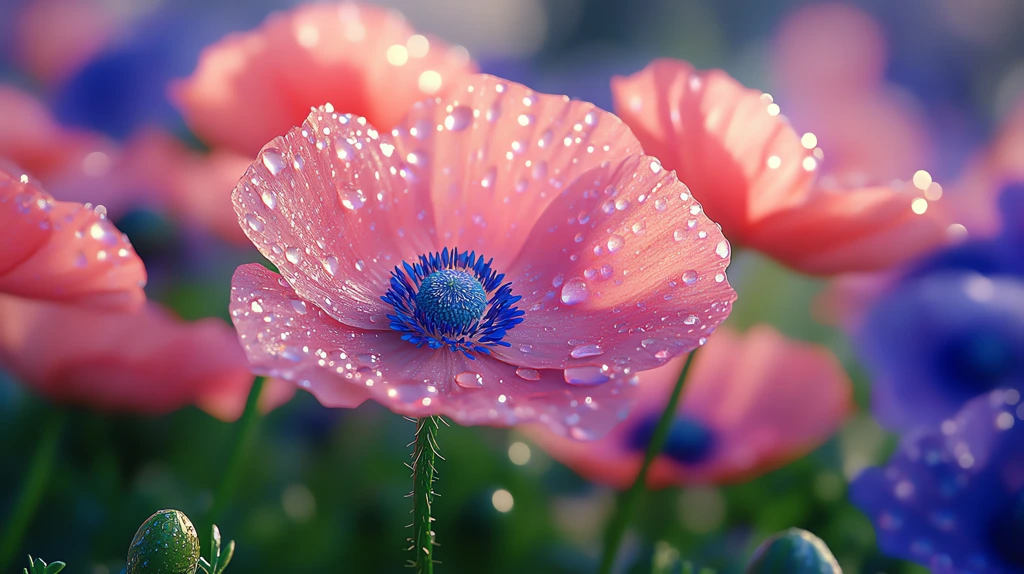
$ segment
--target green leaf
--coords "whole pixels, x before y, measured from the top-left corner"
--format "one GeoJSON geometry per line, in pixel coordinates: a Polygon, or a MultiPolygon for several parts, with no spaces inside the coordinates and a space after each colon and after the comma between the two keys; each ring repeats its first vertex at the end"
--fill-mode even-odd
{"type": "Polygon", "coordinates": [[[222,537],[219,529],[217,525],[213,525],[211,530],[211,556],[210,562],[201,557],[199,560],[199,567],[208,574],[222,574],[229,564],[233,556],[235,548],[235,543],[233,540],[228,542],[222,553],[222,537]]]}
{"type": "Polygon", "coordinates": [[[60,572],[66,567],[65,563],[58,561],[48,564],[41,559],[34,559],[30,554],[29,556],[30,567],[27,569],[23,569],[23,574],[56,574],[60,572]]]}

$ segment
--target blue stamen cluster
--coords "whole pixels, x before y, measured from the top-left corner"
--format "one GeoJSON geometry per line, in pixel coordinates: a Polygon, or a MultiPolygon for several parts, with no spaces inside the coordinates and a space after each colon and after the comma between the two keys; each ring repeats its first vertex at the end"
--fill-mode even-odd
{"type": "Polygon", "coordinates": [[[513,305],[522,298],[511,293],[511,282],[501,284],[505,276],[491,269],[493,259],[485,261],[483,256],[446,248],[440,252],[420,256],[417,263],[404,262],[393,270],[388,292],[380,298],[394,308],[394,314],[387,315],[390,329],[403,333],[402,338],[418,347],[426,345],[432,349],[448,348],[451,352],[460,352],[470,359],[475,359],[475,353],[490,354],[491,346],[511,346],[504,339],[507,332],[523,321],[524,312],[513,305]]]}

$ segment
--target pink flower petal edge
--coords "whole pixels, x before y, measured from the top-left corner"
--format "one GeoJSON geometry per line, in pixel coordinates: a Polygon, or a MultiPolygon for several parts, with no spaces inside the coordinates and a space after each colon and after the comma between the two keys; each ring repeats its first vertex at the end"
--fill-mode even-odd
{"type": "Polygon", "coordinates": [[[340,111],[365,116],[380,129],[390,129],[416,100],[442,92],[451,82],[476,69],[464,49],[450,47],[439,39],[416,34],[399,14],[382,8],[345,3],[307,5],[270,15],[259,29],[232,35],[205,49],[192,76],[172,86],[172,94],[191,128],[206,142],[251,155],[272,138],[301,122],[310,108],[332,101],[340,111]]]}
{"type": "Polygon", "coordinates": [[[936,207],[922,215],[912,208],[915,201],[926,201],[917,188],[874,187],[835,193],[812,186],[820,161],[784,119],[770,96],[744,87],[721,71],[699,72],[685,61],[657,60],[633,76],[612,80],[616,112],[631,126],[647,152],[659,157],[667,168],[675,169],[731,241],[763,252],[800,271],[816,274],[832,274],[848,271],[883,270],[929,250],[942,241],[948,221],[936,207]]]}
{"type": "Polygon", "coordinates": [[[141,306],[146,298],[142,289],[146,279],[145,268],[128,241],[107,219],[103,208],[68,202],[57,202],[40,188],[31,178],[12,167],[0,165],[0,292],[30,298],[69,302],[108,308],[132,309],[141,306]]]}
{"type": "MultiPolygon", "coordinates": [[[[710,456],[698,463],[685,465],[662,456],[655,460],[647,485],[653,489],[683,484],[716,484],[741,482],[788,463],[824,442],[838,428],[852,409],[852,386],[837,359],[823,347],[789,340],[768,325],[758,325],[742,335],[722,328],[696,359],[677,414],[705,425],[713,438],[710,456]]],[[[588,444],[570,441],[538,428],[526,428],[527,435],[556,459],[590,480],[623,489],[634,481],[644,455],[630,445],[630,434],[639,420],[658,416],[681,370],[682,357],[659,369],[639,374],[642,395],[629,418],[606,437],[588,444]]]]}
{"type": "MultiPolygon", "coordinates": [[[[231,328],[216,318],[187,324],[154,304],[130,313],[96,310],[0,295],[0,361],[30,388],[58,402],[84,405],[95,409],[156,415],[170,412],[192,403],[225,420],[232,420],[240,416],[253,378],[231,328]]],[[[285,401],[294,393],[294,385],[269,381],[260,404],[268,409],[285,401]]]]}

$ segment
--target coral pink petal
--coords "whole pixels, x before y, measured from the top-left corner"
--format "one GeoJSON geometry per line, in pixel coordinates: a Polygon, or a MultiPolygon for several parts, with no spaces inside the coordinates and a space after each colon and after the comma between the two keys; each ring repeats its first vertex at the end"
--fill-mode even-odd
{"type": "Polygon", "coordinates": [[[247,155],[254,154],[263,144],[301,122],[311,108],[330,102],[341,112],[364,116],[379,129],[389,129],[399,121],[413,102],[440,92],[460,76],[475,69],[465,50],[449,47],[438,39],[416,34],[399,14],[378,7],[343,4],[312,4],[272,15],[257,29],[229,36],[205,50],[193,75],[175,85],[172,92],[192,130],[209,143],[232,148],[247,155]]]}
{"type": "Polygon", "coordinates": [[[417,348],[392,331],[364,331],[338,322],[317,307],[302,300],[281,277],[257,264],[239,267],[233,279],[231,313],[248,358],[258,372],[291,380],[313,393],[326,406],[353,407],[369,397],[396,412],[414,417],[442,414],[463,425],[508,426],[531,421],[543,422],[552,432],[590,439],[602,434],[623,417],[628,407],[618,383],[593,386],[568,385],[561,371],[540,371],[515,367],[484,356],[475,361],[445,349],[417,348]]]}
{"type": "Polygon", "coordinates": [[[234,243],[248,245],[248,239],[238,223],[238,217],[233,208],[231,197],[231,192],[245,173],[251,162],[250,158],[223,148],[219,148],[204,156],[192,153],[179,168],[170,197],[171,209],[183,219],[202,228],[211,230],[221,237],[234,243]]]}
{"type": "Polygon", "coordinates": [[[0,170],[0,197],[3,214],[13,205],[27,209],[26,217],[33,226],[46,228],[46,242],[41,242],[37,230],[22,230],[24,223],[16,223],[14,228],[25,232],[16,239],[4,242],[3,252],[12,247],[13,258],[0,253],[0,269],[14,261],[20,261],[0,272],[0,292],[39,299],[79,303],[111,308],[138,308],[146,298],[142,289],[146,278],[145,268],[128,241],[107,219],[104,211],[75,203],[54,201],[46,195],[26,176],[16,176],[0,170]],[[36,199],[25,205],[24,200],[26,194],[36,199]],[[33,246],[34,250],[26,257],[27,248],[33,246]],[[45,213],[44,219],[40,219],[40,211],[45,213]]]}
{"type": "Polygon", "coordinates": [[[758,223],[751,233],[751,245],[794,268],[807,273],[825,275],[848,272],[882,271],[893,267],[929,251],[945,241],[949,219],[941,204],[927,202],[916,188],[905,186],[911,189],[898,189],[890,187],[872,187],[850,190],[817,189],[803,206],[778,212],[758,223]],[[925,213],[919,214],[912,209],[913,202],[925,202],[925,213]]]}
{"type": "Polygon", "coordinates": [[[417,192],[431,195],[439,243],[465,251],[475,250],[495,260],[497,269],[506,270],[545,209],[570,186],[606,176],[627,160],[641,154],[639,144],[620,119],[585,102],[570,101],[567,97],[536,93],[521,85],[480,74],[451,87],[440,99],[417,103],[395,133],[397,156],[405,160],[417,192]]]}
{"type": "Polygon", "coordinates": [[[362,118],[342,116],[321,107],[300,126],[267,144],[240,182],[232,197],[240,224],[252,242],[277,267],[299,295],[352,327],[387,329],[386,314],[393,310],[380,299],[389,289],[391,271],[403,261],[435,250],[430,196],[411,190],[390,134],[380,134],[362,118]]]}
{"type": "Polygon", "coordinates": [[[108,8],[107,3],[93,0],[34,0],[25,3],[16,16],[16,26],[14,32],[14,49],[22,67],[43,83],[52,86],[66,79],[103,48],[114,32],[117,16],[108,8]]]}
{"type": "MultiPolygon", "coordinates": [[[[823,442],[835,431],[852,409],[852,386],[837,360],[823,347],[787,340],[770,326],[756,326],[742,336],[721,329],[699,355],[687,381],[679,413],[706,425],[714,437],[712,455],[702,463],[684,466],[663,456],[655,461],[647,484],[654,489],[679,484],[735,482],[748,479],[792,460],[823,442]]],[[[629,446],[630,434],[639,418],[658,416],[678,376],[684,359],[680,358],[663,367],[639,374],[639,400],[630,417],[605,438],[591,443],[578,443],[534,428],[527,434],[557,459],[588,479],[624,489],[633,483],[642,461],[642,453],[629,446]]]]}
{"type": "Polygon", "coordinates": [[[525,321],[505,336],[511,347],[495,349],[494,355],[513,364],[542,368],[608,364],[639,371],[662,365],[670,358],[696,348],[728,316],[735,294],[724,275],[730,259],[730,247],[719,228],[705,214],[684,185],[651,156],[636,156],[613,170],[594,170],[567,187],[540,217],[514,264],[507,269],[514,293],[524,298],[517,305],[526,312],[525,321]]]}
{"type": "Polygon", "coordinates": [[[776,37],[773,67],[779,85],[796,94],[830,98],[851,94],[862,94],[876,88],[883,79],[887,58],[887,49],[884,33],[879,24],[868,14],[861,9],[846,3],[826,2],[807,6],[793,12],[783,23],[776,37]]]}
{"type": "Polygon", "coordinates": [[[719,445],[712,460],[686,470],[688,480],[700,482],[732,482],[766,472],[800,456],[820,444],[835,432],[853,409],[852,386],[839,361],[825,347],[789,340],[768,325],[757,325],[741,336],[723,330],[714,339],[716,345],[694,366],[693,379],[684,394],[681,412],[704,421],[708,426],[720,432],[719,445]]]}
{"type": "Polygon", "coordinates": [[[44,246],[53,232],[49,223],[52,206],[52,198],[29,181],[26,175],[23,181],[12,176],[17,171],[13,166],[0,164],[0,283],[9,271],[22,263],[44,246]]]}
{"type": "Polygon", "coordinates": [[[111,150],[111,143],[96,134],[63,128],[58,124],[44,104],[26,92],[10,86],[0,85],[0,137],[0,156],[12,161],[29,173],[51,184],[51,175],[72,172],[78,176],[87,175],[97,162],[89,156],[96,152],[105,153],[111,150]]]}
{"type": "Polygon", "coordinates": [[[642,71],[631,76],[613,78],[612,86],[616,112],[632,129],[648,154],[660,158],[666,168],[674,170],[691,189],[710,217],[721,225],[727,237],[735,243],[747,245],[750,224],[782,207],[798,204],[808,192],[817,163],[767,95],[743,86],[721,71],[698,72],[686,61],[655,60],[642,71]]]}
{"type": "Polygon", "coordinates": [[[231,328],[216,318],[186,324],[153,304],[134,313],[112,313],[46,302],[37,302],[0,295],[0,359],[20,380],[55,401],[86,405],[97,409],[152,414],[166,413],[190,404],[202,404],[213,412],[228,419],[238,417],[253,379],[231,328]]]}

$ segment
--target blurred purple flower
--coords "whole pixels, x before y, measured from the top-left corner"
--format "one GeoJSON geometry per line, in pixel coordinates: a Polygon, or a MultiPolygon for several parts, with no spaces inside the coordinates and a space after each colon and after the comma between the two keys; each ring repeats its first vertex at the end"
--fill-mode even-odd
{"type": "Polygon", "coordinates": [[[857,341],[873,379],[873,408],[882,425],[905,432],[921,425],[932,425],[954,414],[965,401],[996,388],[1024,389],[1024,267],[1018,255],[1024,247],[1024,234],[1015,226],[1024,212],[1024,188],[1012,185],[1003,192],[1002,205],[1007,224],[1002,234],[994,239],[970,242],[939,253],[918,264],[870,309],[857,341]]]}
{"type": "Polygon", "coordinates": [[[1024,406],[1017,390],[998,390],[973,399],[953,418],[942,423],[940,427],[908,435],[886,468],[870,468],[855,480],[851,488],[852,501],[874,522],[880,548],[889,555],[910,560],[929,567],[934,574],[1018,574],[1024,572],[1024,460],[1024,406]]]}

